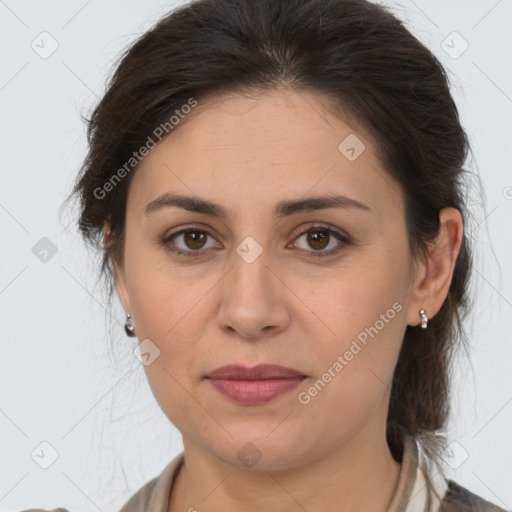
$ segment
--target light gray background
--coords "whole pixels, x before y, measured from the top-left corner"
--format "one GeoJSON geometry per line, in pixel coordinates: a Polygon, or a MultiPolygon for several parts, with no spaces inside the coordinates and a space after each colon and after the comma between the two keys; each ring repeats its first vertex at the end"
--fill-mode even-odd
{"type": "MultiPolygon", "coordinates": [[[[123,310],[117,301],[110,325],[101,288],[96,283],[97,260],[87,253],[76,232],[73,211],[59,215],[59,209],[86,152],[86,140],[80,113],[87,114],[103,92],[108,71],[121,50],[175,4],[161,1],[109,0],[30,1],[0,0],[0,105],[1,183],[0,190],[1,254],[0,277],[1,387],[0,418],[1,436],[0,511],[63,506],[73,511],[116,510],[144,483],[155,476],[182,447],[181,436],[160,411],[147,384],[142,367],[132,353],[134,342],[123,335],[123,310]],[[43,263],[32,251],[44,236],[56,245],[58,252],[43,263]],[[35,462],[50,463],[52,450],[41,442],[48,442],[59,456],[47,470],[35,462]],[[111,332],[118,354],[110,358],[106,345],[111,332]],[[40,54],[51,49],[52,38],[59,44],[55,52],[44,59],[40,54]]],[[[477,189],[473,198],[475,223],[468,230],[476,245],[475,293],[479,293],[473,320],[468,325],[471,337],[471,361],[457,365],[450,436],[455,442],[450,477],[473,491],[505,508],[512,508],[512,429],[511,342],[512,316],[511,230],[512,206],[511,144],[512,138],[511,0],[453,1],[404,0],[388,3],[421,41],[428,45],[448,70],[455,98],[476,155],[469,168],[479,170],[488,198],[484,208],[477,189]],[[465,42],[452,32],[456,31],[470,46],[459,56],[465,42]]]]}

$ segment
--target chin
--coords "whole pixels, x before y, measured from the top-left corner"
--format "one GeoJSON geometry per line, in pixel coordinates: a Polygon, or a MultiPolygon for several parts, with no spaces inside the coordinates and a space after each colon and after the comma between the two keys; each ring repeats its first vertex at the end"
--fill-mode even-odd
{"type": "Polygon", "coordinates": [[[263,433],[261,428],[253,429],[241,428],[239,432],[235,432],[232,428],[228,429],[233,437],[228,440],[226,445],[221,446],[217,443],[211,450],[215,455],[227,463],[242,469],[267,470],[265,471],[287,469],[299,463],[302,454],[297,451],[297,446],[303,446],[301,442],[302,436],[295,437],[287,433],[278,433],[276,427],[277,423],[273,422],[263,433]]]}

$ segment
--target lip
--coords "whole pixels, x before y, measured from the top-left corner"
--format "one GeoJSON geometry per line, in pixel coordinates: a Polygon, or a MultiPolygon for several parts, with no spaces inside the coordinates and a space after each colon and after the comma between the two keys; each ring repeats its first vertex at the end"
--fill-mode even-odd
{"type": "Polygon", "coordinates": [[[301,383],[307,376],[296,370],[278,365],[261,364],[251,368],[238,365],[230,365],[221,367],[210,373],[207,377],[217,391],[239,403],[255,405],[265,403],[276,398],[281,395],[290,391],[301,383]]]}
{"type": "Polygon", "coordinates": [[[241,365],[229,365],[220,367],[208,374],[208,378],[213,379],[248,380],[280,379],[300,377],[305,377],[306,375],[299,371],[283,366],[271,364],[260,364],[253,367],[248,367],[241,365]]]}

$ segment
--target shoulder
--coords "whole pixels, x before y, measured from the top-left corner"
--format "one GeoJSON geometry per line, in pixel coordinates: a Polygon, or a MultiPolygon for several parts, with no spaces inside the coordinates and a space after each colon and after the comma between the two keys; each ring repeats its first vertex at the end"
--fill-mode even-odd
{"type": "MultiPolygon", "coordinates": [[[[139,488],[139,490],[126,501],[119,512],[148,512],[146,511],[158,512],[167,511],[167,507],[170,494],[174,480],[180,468],[184,462],[184,452],[182,451],[173,458],[164,468],[159,475],[153,478],[139,488]]],[[[51,510],[41,509],[27,509],[19,512],[71,512],[64,508],[56,508],[51,510]]]]}
{"type": "Polygon", "coordinates": [[[42,509],[38,509],[26,509],[19,512],[71,512],[67,509],[63,508],[55,508],[50,510],[42,509]]]}
{"type": "Polygon", "coordinates": [[[146,512],[149,510],[156,512],[167,511],[169,499],[175,478],[181,466],[184,462],[184,452],[181,452],[164,467],[160,474],[146,483],[133,495],[129,499],[123,506],[119,512],[146,512]]]}
{"type": "MultiPolygon", "coordinates": [[[[156,484],[158,480],[158,477],[156,477],[143,485],[122,507],[119,512],[135,512],[144,511],[147,507],[153,495],[156,484]]],[[[71,512],[67,509],[63,508],[57,508],[49,510],[45,509],[41,509],[26,509],[19,512],[71,512]]]]}
{"type": "Polygon", "coordinates": [[[129,499],[122,507],[119,512],[137,512],[142,511],[146,509],[153,498],[156,485],[160,477],[156,477],[151,480],[145,484],[133,495],[129,499]]]}
{"type": "Polygon", "coordinates": [[[453,481],[449,479],[448,483],[448,487],[440,506],[439,512],[509,512],[504,509],[490,502],[489,502],[453,481]]]}
{"type": "MultiPolygon", "coordinates": [[[[130,498],[122,507],[119,512],[137,512],[146,510],[154,494],[154,490],[159,477],[155,477],[155,478],[146,483],[133,495],[130,498]]],[[[26,509],[19,512],[71,512],[67,509],[63,508],[57,508],[49,510],[45,509],[41,509],[26,509]]]]}

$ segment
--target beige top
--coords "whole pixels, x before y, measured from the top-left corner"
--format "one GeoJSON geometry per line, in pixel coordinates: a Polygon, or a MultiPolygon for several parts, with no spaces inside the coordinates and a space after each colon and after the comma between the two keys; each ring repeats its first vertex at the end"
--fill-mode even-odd
{"type": "MultiPolygon", "coordinates": [[[[413,437],[407,436],[404,441],[404,446],[401,469],[398,481],[387,512],[508,512],[488,502],[452,481],[447,480],[439,475],[431,477],[431,485],[427,485],[416,442],[413,437]],[[426,489],[434,490],[429,508],[429,496],[426,489]]],[[[160,474],[145,484],[125,503],[119,512],[167,512],[171,492],[174,480],[184,460],[184,452],[181,452],[165,466],[160,474]]],[[[21,512],[69,512],[66,508],[57,508],[50,511],[39,509],[29,509],[21,512]]]]}

